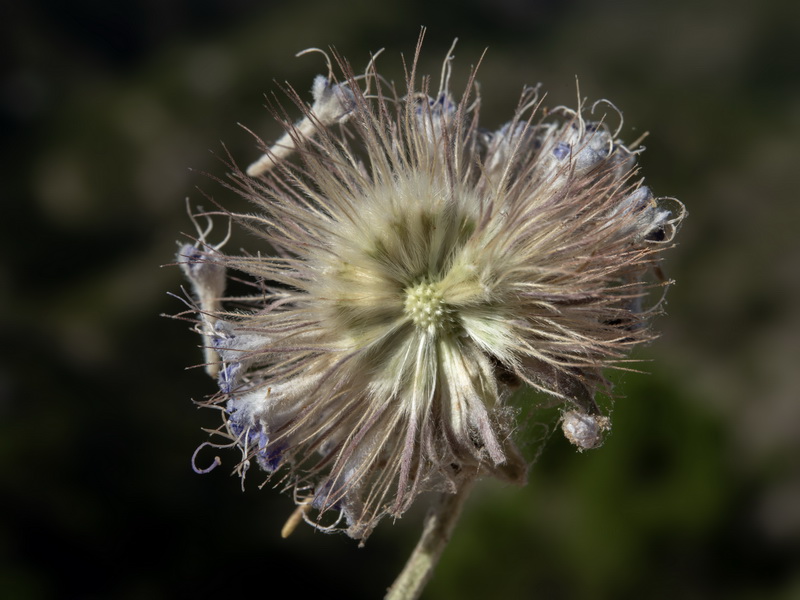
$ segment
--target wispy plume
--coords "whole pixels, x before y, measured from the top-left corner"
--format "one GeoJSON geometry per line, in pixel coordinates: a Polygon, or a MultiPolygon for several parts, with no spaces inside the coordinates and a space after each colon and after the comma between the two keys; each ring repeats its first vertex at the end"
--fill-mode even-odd
{"type": "Polygon", "coordinates": [[[361,73],[333,52],[327,74],[314,79],[310,105],[291,89],[287,92],[302,116],[245,173],[234,167],[229,185],[253,203],[255,212],[230,217],[263,238],[265,254],[234,256],[209,243],[209,232],[198,229],[197,243],[182,246],[177,256],[192,286],[196,328],[206,339],[208,371],[217,377],[219,391],[205,403],[220,410],[224,425],[216,432],[243,454],[237,470],[243,477],[255,462],[269,481],[290,491],[298,507],[289,529],[301,519],[322,530],[343,530],[356,539],[365,539],[384,515],[401,516],[423,491],[454,493],[484,475],[523,484],[528,466],[515,445],[516,415],[507,400],[519,386],[531,387],[563,404],[562,426],[568,439],[582,450],[599,446],[611,423],[596,402],[596,393],[609,391],[604,369],[622,366],[631,348],[654,337],[647,325],[660,303],[645,309],[643,300],[654,284],[647,283],[662,250],[669,248],[684,211],[679,201],[655,197],[639,176],[635,161],[641,149],[619,139],[621,114],[608,102],[542,109],[538,88],[525,88],[511,120],[494,130],[479,123],[480,99],[472,72],[465,93],[457,97],[450,88],[451,52],[444,59],[441,75],[434,80],[417,72],[421,40],[400,89],[379,75],[374,58],[361,73]],[[248,277],[252,292],[247,296],[224,297],[225,273],[248,277]]]}

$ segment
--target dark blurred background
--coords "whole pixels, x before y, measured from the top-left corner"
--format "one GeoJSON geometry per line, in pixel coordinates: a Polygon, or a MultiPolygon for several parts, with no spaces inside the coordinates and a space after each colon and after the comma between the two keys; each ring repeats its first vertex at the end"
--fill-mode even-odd
{"type": "MultiPolygon", "coordinates": [[[[232,210],[246,206],[199,171],[224,177],[221,140],[241,165],[258,156],[252,138],[238,122],[271,139],[280,133],[265,109],[263,95],[287,80],[304,94],[324,65],[319,56],[292,58],[302,48],[334,46],[357,66],[365,66],[370,52],[385,47],[381,71],[401,80],[400,52],[411,55],[421,24],[428,27],[422,70],[437,75],[448,45],[458,35],[455,68],[462,78],[488,46],[478,78],[482,84],[484,126],[498,126],[509,118],[523,84],[542,82],[550,105],[575,103],[575,76],[585,97],[611,99],[624,111],[626,140],[650,130],[641,164],[654,192],[683,199],[691,213],[663,267],[677,282],[670,292],[660,340],[637,353],[648,373],[619,376],[613,433],[602,449],[578,455],[558,434],[549,438],[524,490],[487,484],[477,489],[425,598],[435,599],[800,598],[800,208],[800,3],[773,1],[594,2],[589,0],[352,1],[158,0],[31,2],[0,5],[0,116],[2,128],[0,443],[0,598],[194,598],[271,597],[379,598],[401,567],[419,532],[421,510],[394,524],[385,520],[361,550],[345,536],[324,536],[303,526],[285,542],[277,534],[292,508],[290,500],[252,480],[244,492],[225,467],[203,477],[191,472],[189,457],[219,417],[191,403],[214,390],[202,371],[184,369],[200,360],[199,340],[182,323],[158,317],[183,307],[166,293],[183,285],[178,268],[167,268],[182,232],[192,233],[183,198],[208,205],[198,187],[232,210]]],[[[236,457],[222,451],[225,466],[236,457]]]]}

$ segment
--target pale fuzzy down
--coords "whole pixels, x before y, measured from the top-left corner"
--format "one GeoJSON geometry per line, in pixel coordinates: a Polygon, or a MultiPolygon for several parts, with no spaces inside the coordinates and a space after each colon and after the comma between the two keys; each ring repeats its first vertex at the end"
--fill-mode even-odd
{"type": "Polygon", "coordinates": [[[314,80],[311,106],[289,90],[303,117],[244,174],[234,166],[231,186],[253,203],[256,211],[231,217],[263,238],[262,253],[239,257],[207,245],[205,233],[178,253],[202,315],[196,326],[214,352],[220,390],[206,404],[221,409],[225,425],[218,431],[242,451],[241,476],[255,460],[272,481],[291,492],[306,521],[323,530],[343,529],[354,538],[365,539],[383,515],[401,516],[421,492],[454,490],[461,479],[491,476],[522,484],[528,468],[515,444],[516,412],[508,403],[512,390],[527,385],[563,403],[567,423],[602,423],[595,437],[572,442],[594,448],[609,425],[595,401],[596,392],[609,390],[602,370],[620,365],[633,345],[652,339],[642,301],[650,286],[642,281],[671,241],[684,210],[676,200],[655,198],[636,173],[637,149],[626,146],[605,122],[618,114],[606,103],[607,115],[583,107],[541,110],[536,88],[526,88],[510,121],[493,130],[479,124],[480,99],[471,78],[466,96],[456,99],[449,88],[451,56],[446,57],[437,87],[416,72],[419,45],[404,86],[399,90],[379,76],[373,60],[360,76],[338,56],[339,78],[331,72],[314,80]],[[219,268],[253,281],[249,297],[221,298],[219,268]]]}

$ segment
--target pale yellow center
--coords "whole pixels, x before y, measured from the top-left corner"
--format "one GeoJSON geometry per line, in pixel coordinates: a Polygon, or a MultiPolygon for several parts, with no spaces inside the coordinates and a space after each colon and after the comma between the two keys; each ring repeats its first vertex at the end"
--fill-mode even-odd
{"type": "Polygon", "coordinates": [[[417,285],[407,288],[404,309],[405,313],[414,323],[417,327],[427,330],[432,333],[441,329],[448,321],[447,309],[442,299],[442,294],[436,285],[424,280],[417,285]]]}

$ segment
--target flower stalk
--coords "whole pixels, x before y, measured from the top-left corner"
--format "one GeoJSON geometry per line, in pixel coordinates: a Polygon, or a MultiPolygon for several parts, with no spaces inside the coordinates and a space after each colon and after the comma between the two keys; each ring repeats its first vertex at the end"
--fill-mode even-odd
{"type": "Polygon", "coordinates": [[[446,493],[439,494],[437,500],[430,508],[424,522],[422,535],[403,569],[385,596],[385,600],[415,600],[419,597],[430,579],[443,551],[449,542],[464,505],[473,486],[474,480],[465,480],[454,494],[446,493]]]}

